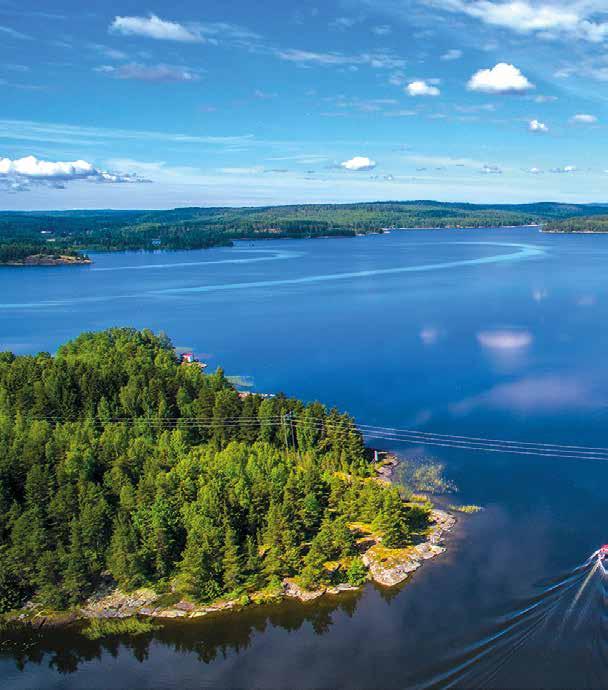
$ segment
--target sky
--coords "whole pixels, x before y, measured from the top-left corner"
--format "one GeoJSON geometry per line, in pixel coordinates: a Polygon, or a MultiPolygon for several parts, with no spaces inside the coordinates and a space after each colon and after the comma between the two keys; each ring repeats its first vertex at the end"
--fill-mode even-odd
{"type": "Polygon", "coordinates": [[[424,199],[489,203],[541,201],[608,202],[608,0],[268,0],[264,2],[201,0],[105,0],[97,5],[76,0],[0,0],[0,209],[145,208],[424,199]]]}

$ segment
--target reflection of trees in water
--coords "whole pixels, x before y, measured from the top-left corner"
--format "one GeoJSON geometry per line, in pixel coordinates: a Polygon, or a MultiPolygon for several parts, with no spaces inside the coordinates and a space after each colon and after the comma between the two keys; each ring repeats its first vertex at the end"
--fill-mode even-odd
{"type": "Polygon", "coordinates": [[[97,640],[89,640],[80,633],[78,627],[36,629],[22,626],[3,631],[4,640],[0,644],[0,656],[11,656],[20,670],[24,670],[28,664],[47,664],[59,674],[73,674],[83,662],[101,660],[105,653],[115,657],[128,651],[140,664],[148,659],[152,641],[170,647],[179,652],[194,653],[201,662],[210,663],[220,655],[225,658],[231,653],[239,653],[250,646],[256,633],[263,633],[270,627],[280,628],[290,632],[297,631],[307,622],[316,635],[323,635],[329,631],[333,623],[333,615],[337,610],[352,618],[362,592],[346,592],[337,596],[325,597],[309,603],[287,601],[274,605],[252,607],[237,613],[224,613],[193,621],[169,621],[153,632],[135,636],[115,636],[97,640]]]}

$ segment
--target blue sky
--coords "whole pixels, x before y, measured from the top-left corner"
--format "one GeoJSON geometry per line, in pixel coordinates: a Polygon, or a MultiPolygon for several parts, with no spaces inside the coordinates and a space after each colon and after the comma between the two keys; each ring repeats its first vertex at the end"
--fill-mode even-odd
{"type": "Polygon", "coordinates": [[[361,0],[232,2],[105,0],[99,10],[75,0],[0,0],[0,209],[87,208],[160,208],[188,205],[258,205],[293,202],[329,202],[418,198],[480,202],[573,201],[608,201],[608,109],[608,3],[604,0],[361,0]]]}

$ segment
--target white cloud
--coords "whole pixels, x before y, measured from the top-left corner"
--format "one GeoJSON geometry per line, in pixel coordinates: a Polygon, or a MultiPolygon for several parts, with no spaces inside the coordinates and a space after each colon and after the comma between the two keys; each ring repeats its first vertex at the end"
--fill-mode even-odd
{"type": "Polygon", "coordinates": [[[597,16],[605,11],[605,3],[601,0],[536,0],[532,2],[524,0],[427,0],[429,4],[451,12],[460,12],[477,19],[488,25],[509,29],[520,34],[536,34],[541,38],[554,39],[565,35],[569,35],[592,42],[602,42],[608,35],[608,22],[597,21],[597,16]]]}
{"type": "Polygon", "coordinates": [[[486,164],[481,168],[481,172],[484,174],[502,174],[502,170],[499,166],[486,164]]]}
{"type": "Polygon", "coordinates": [[[486,93],[497,94],[512,94],[523,93],[534,88],[534,86],[520,70],[512,64],[504,63],[499,63],[492,68],[480,70],[473,75],[469,81],[467,86],[469,90],[486,93]]]}
{"type": "Polygon", "coordinates": [[[341,163],[340,166],[345,169],[351,171],[366,171],[371,170],[376,167],[376,162],[368,157],[360,156],[356,156],[341,163]]]}
{"type": "Polygon", "coordinates": [[[285,50],[278,50],[274,52],[280,59],[299,64],[303,66],[313,65],[330,66],[346,66],[355,67],[359,65],[365,65],[380,69],[397,69],[405,66],[405,62],[403,59],[386,52],[372,53],[363,53],[354,55],[350,55],[334,52],[320,52],[296,49],[287,49],[285,50]]]}
{"type": "Polygon", "coordinates": [[[123,141],[164,142],[174,145],[208,145],[232,148],[236,147],[240,148],[257,143],[255,137],[250,134],[227,136],[198,135],[180,132],[129,129],[117,129],[42,122],[23,120],[0,119],[0,139],[14,139],[20,141],[31,141],[35,142],[89,146],[93,143],[97,146],[110,140],[123,141]]]}
{"type": "Polygon", "coordinates": [[[418,80],[407,84],[406,91],[411,97],[428,96],[434,97],[440,95],[440,91],[437,87],[430,84],[423,80],[418,80]]]}
{"type": "Polygon", "coordinates": [[[110,75],[116,78],[125,80],[132,79],[143,81],[158,82],[191,82],[199,79],[198,73],[189,68],[162,64],[154,65],[147,65],[132,62],[117,66],[104,65],[96,68],[96,71],[110,75]]]}
{"type": "Polygon", "coordinates": [[[158,40],[164,40],[182,42],[200,42],[202,39],[199,33],[179,23],[161,19],[153,13],[147,17],[137,16],[116,16],[113,21],[110,27],[110,31],[114,33],[119,33],[123,35],[130,35],[141,36],[158,40]]]}
{"type": "Polygon", "coordinates": [[[536,119],[529,120],[528,127],[529,131],[537,133],[547,133],[549,130],[548,126],[544,123],[536,119]]]}
{"type": "Polygon", "coordinates": [[[225,167],[220,169],[221,173],[229,175],[254,175],[266,172],[262,166],[252,166],[250,167],[225,167]]]}
{"type": "Polygon", "coordinates": [[[361,21],[361,18],[357,17],[351,17],[343,16],[335,19],[329,23],[330,28],[341,30],[345,30],[349,29],[353,27],[361,21]]]}
{"type": "Polygon", "coordinates": [[[451,61],[459,59],[462,57],[463,53],[460,49],[451,49],[446,52],[440,56],[440,59],[444,61],[451,61]]]}
{"type": "Polygon", "coordinates": [[[537,167],[533,167],[528,170],[528,172],[531,174],[537,175],[543,173],[543,170],[537,167]]]}
{"type": "Polygon", "coordinates": [[[124,174],[105,171],[95,167],[90,163],[84,160],[66,161],[44,161],[31,155],[18,159],[0,158],[0,186],[15,191],[22,191],[28,189],[34,184],[39,184],[61,188],[69,181],[83,180],[106,183],[134,183],[147,181],[135,174],[124,174]]]}
{"type": "Polygon", "coordinates": [[[573,124],[593,124],[597,123],[598,119],[596,116],[589,114],[577,114],[570,119],[573,124]]]}
{"type": "Polygon", "coordinates": [[[550,169],[550,172],[558,174],[569,174],[577,172],[577,167],[572,165],[567,165],[562,167],[558,167],[550,169]]]}
{"type": "Polygon", "coordinates": [[[372,28],[372,33],[373,33],[378,36],[382,36],[389,35],[392,31],[392,30],[391,26],[387,25],[380,25],[372,28]]]}

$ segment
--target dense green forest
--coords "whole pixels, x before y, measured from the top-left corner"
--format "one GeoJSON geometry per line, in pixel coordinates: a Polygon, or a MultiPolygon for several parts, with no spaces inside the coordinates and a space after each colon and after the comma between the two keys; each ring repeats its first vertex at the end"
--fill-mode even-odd
{"type": "Polygon", "coordinates": [[[587,232],[591,233],[596,232],[604,233],[608,232],[608,215],[601,216],[586,216],[568,219],[547,224],[544,229],[547,232],[563,233],[578,232],[587,232]]]}
{"type": "Polygon", "coordinates": [[[33,596],[45,606],[60,609],[81,602],[109,572],[124,591],[144,584],[204,602],[228,593],[249,591],[275,585],[285,576],[297,576],[307,588],[329,581],[359,583],[366,577],[349,523],[357,520],[375,524],[388,548],[403,545],[428,521],[428,507],[405,504],[397,488],[373,479],[363,440],[351,417],[317,403],[307,404],[282,396],[239,395],[220,370],[207,375],[198,367],[181,364],[167,336],[118,327],[101,333],[87,333],[61,347],[55,355],[18,356],[5,352],[0,357],[0,611],[18,607],[33,596]],[[343,566],[330,572],[324,564],[340,559],[343,566]]]}
{"type": "Polygon", "coordinates": [[[332,205],[303,205],[239,208],[183,208],[161,211],[134,210],[126,211],[0,212],[0,244],[12,242],[44,244],[52,239],[56,246],[80,250],[169,249],[188,249],[230,245],[236,239],[292,237],[349,236],[359,233],[377,232],[389,228],[481,227],[531,224],[585,215],[608,214],[608,206],[543,203],[519,205],[484,205],[449,203],[429,201],[406,201],[402,202],[378,202],[332,205]]]}

